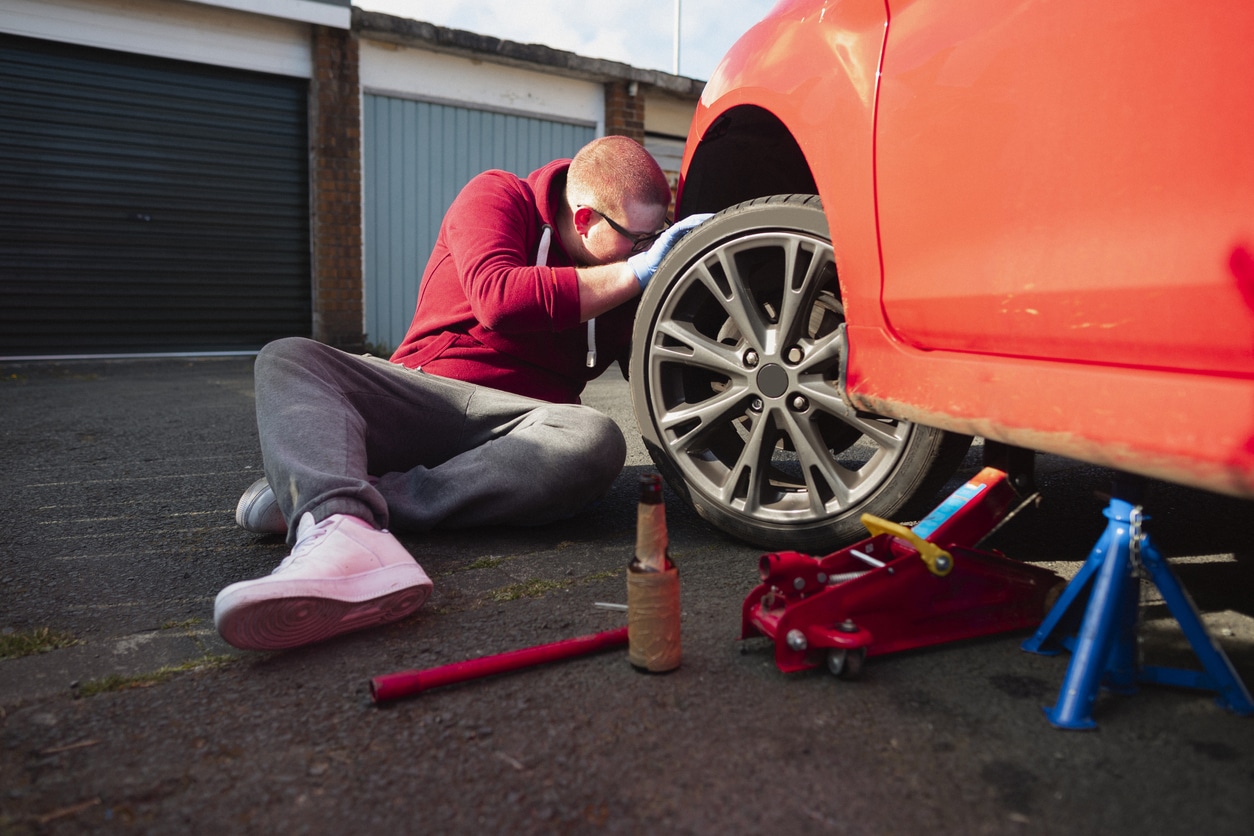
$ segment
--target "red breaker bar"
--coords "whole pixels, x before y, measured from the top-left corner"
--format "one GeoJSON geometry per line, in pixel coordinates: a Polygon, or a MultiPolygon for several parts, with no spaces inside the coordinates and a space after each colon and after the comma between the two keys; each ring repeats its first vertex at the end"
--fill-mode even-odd
{"type": "Polygon", "coordinates": [[[579,637],[423,670],[412,670],[375,677],[369,681],[373,703],[379,703],[416,694],[426,690],[597,652],[628,644],[628,627],[618,629],[579,637]]]}

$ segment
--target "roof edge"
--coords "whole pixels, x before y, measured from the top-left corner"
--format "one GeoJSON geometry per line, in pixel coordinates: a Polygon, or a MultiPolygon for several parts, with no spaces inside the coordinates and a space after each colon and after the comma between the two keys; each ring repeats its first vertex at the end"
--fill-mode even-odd
{"type": "Polygon", "coordinates": [[[352,32],[369,39],[389,42],[404,46],[417,46],[440,52],[450,53],[522,68],[537,68],[585,79],[636,82],[682,96],[699,97],[705,85],[705,81],[655,70],[642,69],[620,62],[592,58],[538,44],[525,44],[395,16],[352,7],[352,32]]]}

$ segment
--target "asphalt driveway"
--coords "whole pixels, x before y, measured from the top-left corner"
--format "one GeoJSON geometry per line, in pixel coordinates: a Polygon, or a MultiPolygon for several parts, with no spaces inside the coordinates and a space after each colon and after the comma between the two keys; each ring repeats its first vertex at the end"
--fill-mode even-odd
{"type": "MultiPolygon", "coordinates": [[[[374,706],[366,686],[371,676],[450,662],[622,626],[623,614],[593,604],[625,601],[624,569],[634,540],[636,478],[649,464],[634,427],[626,384],[613,373],[592,385],[586,399],[620,421],[631,443],[628,465],[609,497],[572,521],[539,528],[456,532],[402,539],[436,581],[432,599],[406,622],[282,654],[241,653],[223,644],[212,628],[212,598],[223,585],[270,571],[287,551],[279,540],[252,536],[233,525],[234,501],[259,473],[250,358],[0,364],[0,639],[48,631],[70,646],[0,662],[0,833],[134,830],[145,832],[1069,833],[1246,834],[1254,821],[1254,720],[1225,712],[1208,694],[1157,687],[1098,699],[1096,732],[1059,732],[1046,723],[1041,706],[1054,704],[1070,657],[1025,654],[1020,633],[870,659],[858,682],[839,681],[822,671],[782,675],[763,640],[739,642],[740,603],[756,582],[757,550],[710,529],[666,492],[672,554],[683,579],[683,665],[671,675],[640,675],[615,650],[374,706]]],[[[1251,504],[1156,484],[1147,501],[1150,529],[1245,681],[1254,683],[1254,551],[1248,541],[1251,504]]],[[[1069,576],[1078,568],[1104,526],[1094,491],[1108,487],[1108,472],[1042,456],[1043,505],[1002,530],[990,546],[1069,576]]],[[[1197,666],[1162,604],[1149,594],[1143,628],[1145,654],[1160,663],[1197,666]]],[[[961,476],[980,468],[977,446],[961,476]]]]}

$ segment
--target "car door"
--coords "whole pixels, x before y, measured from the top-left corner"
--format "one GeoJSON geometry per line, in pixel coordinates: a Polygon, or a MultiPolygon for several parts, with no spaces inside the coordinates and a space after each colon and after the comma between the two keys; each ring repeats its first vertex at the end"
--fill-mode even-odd
{"type": "Polygon", "coordinates": [[[1254,320],[1241,288],[1254,240],[1254,4],[1147,0],[963,0],[890,0],[891,14],[883,63],[876,129],[876,187],[883,276],[882,303],[887,324],[897,338],[918,348],[1230,375],[1250,375],[1254,320]]]}

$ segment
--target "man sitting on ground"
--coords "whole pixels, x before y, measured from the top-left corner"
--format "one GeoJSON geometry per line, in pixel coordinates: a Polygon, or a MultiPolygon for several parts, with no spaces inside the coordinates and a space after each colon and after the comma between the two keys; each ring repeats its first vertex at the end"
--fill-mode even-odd
{"type": "Polygon", "coordinates": [[[311,340],[291,337],[267,345],[256,358],[254,386],[265,476],[241,496],[235,520],[249,532],[285,534],[293,550],[270,575],[229,585],[215,598],[215,625],[225,640],[239,648],[269,650],[292,647],[404,618],[423,604],[433,587],[425,572],[388,529],[412,531],[497,524],[535,525],[568,517],[607,492],[625,462],[626,442],[614,421],[578,401],[581,390],[629,348],[636,300],[675,241],[709,215],[694,216],[667,228],[670,188],[652,156],[628,137],[594,139],[571,159],[552,162],[523,179],[502,171],[486,171],[467,184],[449,209],[423,276],[412,326],[391,360],[348,354],[311,340]]]}

